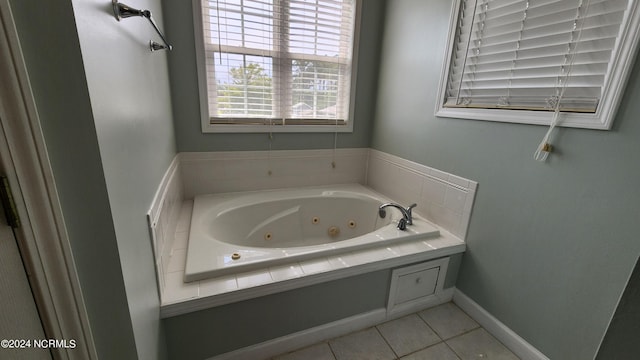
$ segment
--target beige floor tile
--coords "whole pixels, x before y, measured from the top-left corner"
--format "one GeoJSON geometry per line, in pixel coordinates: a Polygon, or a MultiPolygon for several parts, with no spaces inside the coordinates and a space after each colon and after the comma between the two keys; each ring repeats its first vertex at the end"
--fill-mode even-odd
{"type": "Polygon", "coordinates": [[[329,344],[337,360],[389,360],[397,358],[393,352],[382,337],[374,327],[354,333],[329,341],[329,344]]]}
{"type": "Polygon", "coordinates": [[[486,331],[482,328],[480,328],[446,341],[447,345],[463,360],[474,360],[479,358],[497,360],[517,360],[518,358],[502,344],[486,331]]]}
{"type": "Polygon", "coordinates": [[[418,313],[421,318],[444,340],[457,336],[479,327],[479,325],[465,313],[454,304],[450,302],[423,311],[418,313]]]}
{"type": "Polygon", "coordinates": [[[398,356],[403,356],[435,344],[442,341],[436,334],[419,316],[413,314],[376,326],[384,338],[398,356]]]}
{"type": "Polygon", "coordinates": [[[403,360],[474,360],[481,359],[504,360],[518,360],[518,357],[461,310],[453,302],[441,305],[366,329],[324,342],[293,352],[280,355],[272,360],[391,360],[399,358],[403,360]]]}
{"type": "Polygon", "coordinates": [[[411,354],[401,358],[401,360],[461,360],[445,343],[440,343],[430,347],[411,354]]]}

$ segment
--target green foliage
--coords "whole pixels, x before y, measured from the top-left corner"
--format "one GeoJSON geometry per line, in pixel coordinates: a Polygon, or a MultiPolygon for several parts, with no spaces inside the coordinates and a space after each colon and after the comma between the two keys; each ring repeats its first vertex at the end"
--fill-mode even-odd
{"type": "Polygon", "coordinates": [[[259,116],[270,117],[271,115],[273,93],[272,84],[272,79],[259,64],[251,63],[244,67],[240,67],[232,68],[228,71],[231,78],[231,83],[218,85],[218,109],[219,115],[236,115],[259,116]]]}
{"type": "MultiPolygon", "coordinates": [[[[316,115],[320,117],[334,116],[337,96],[339,65],[328,62],[292,60],[292,87],[290,91],[292,98],[292,116],[297,117],[312,117],[316,115]]],[[[273,102],[273,80],[258,63],[250,63],[244,67],[234,67],[229,70],[229,83],[219,84],[217,89],[218,95],[218,115],[223,116],[237,115],[246,116],[272,117],[273,102]]]]}

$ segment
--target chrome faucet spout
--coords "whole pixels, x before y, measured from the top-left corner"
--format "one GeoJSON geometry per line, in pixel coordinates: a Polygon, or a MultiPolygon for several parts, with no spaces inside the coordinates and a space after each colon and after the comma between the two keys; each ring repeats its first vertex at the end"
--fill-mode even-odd
{"type": "Polygon", "coordinates": [[[406,230],[406,225],[413,225],[412,213],[412,209],[418,205],[414,203],[405,208],[398,204],[394,203],[384,203],[379,208],[379,215],[382,219],[386,217],[386,207],[393,207],[397,209],[402,213],[403,217],[398,224],[398,229],[402,230],[406,230]]]}

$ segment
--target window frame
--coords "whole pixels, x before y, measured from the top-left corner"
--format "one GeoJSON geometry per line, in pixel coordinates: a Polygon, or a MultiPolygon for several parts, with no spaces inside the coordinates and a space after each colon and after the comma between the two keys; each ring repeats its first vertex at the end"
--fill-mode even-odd
{"type": "MultiPolygon", "coordinates": [[[[638,50],[640,37],[640,3],[632,2],[621,26],[621,30],[607,74],[600,103],[595,113],[571,113],[561,112],[559,126],[566,127],[605,130],[611,129],[618,108],[624,93],[629,76],[633,68],[638,50]]],[[[504,109],[458,108],[444,107],[446,92],[458,21],[462,0],[454,0],[450,11],[449,28],[447,36],[447,44],[444,55],[444,61],[436,101],[435,117],[441,117],[524,124],[545,125],[550,125],[553,117],[553,111],[539,111],[504,109]]]]}
{"type": "MultiPolygon", "coordinates": [[[[246,118],[232,119],[221,119],[219,123],[211,124],[211,119],[209,115],[208,90],[206,71],[206,56],[204,40],[201,0],[192,0],[197,75],[201,120],[201,133],[348,133],[353,132],[354,126],[355,104],[359,46],[362,0],[355,0],[354,27],[350,86],[348,116],[346,120],[336,120],[334,124],[308,124],[294,118],[287,124],[282,124],[282,119],[278,119],[246,118]]],[[[305,119],[310,123],[314,123],[314,119],[305,119]]]]}

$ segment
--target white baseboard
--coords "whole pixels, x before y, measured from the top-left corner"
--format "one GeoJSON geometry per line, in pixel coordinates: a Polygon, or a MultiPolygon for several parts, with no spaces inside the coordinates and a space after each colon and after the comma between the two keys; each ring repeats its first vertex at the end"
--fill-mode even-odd
{"type": "Polygon", "coordinates": [[[453,296],[453,302],[460,308],[509,349],[522,360],[548,360],[550,359],[522,338],[479,305],[459,290],[455,289],[453,296]]]}

